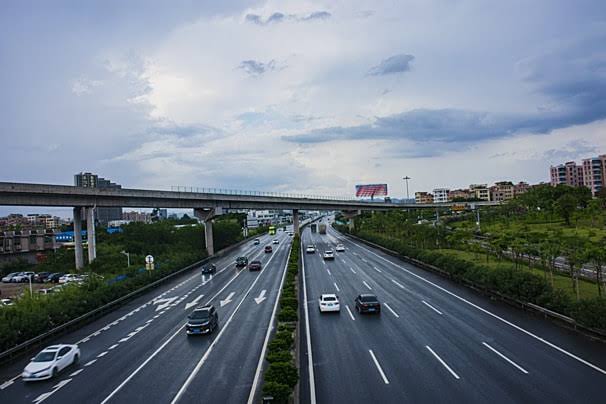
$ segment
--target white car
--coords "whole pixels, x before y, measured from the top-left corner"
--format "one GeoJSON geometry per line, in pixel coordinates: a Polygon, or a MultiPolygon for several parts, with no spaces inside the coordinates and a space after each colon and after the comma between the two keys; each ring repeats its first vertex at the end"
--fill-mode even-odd
{"type": "Polygon", "coordinates": [[[332,250],[326,250],[323,255],[323,259],[326,260],[334,260],[334,254],[332,250]]]}
{"type": "Polygon", "coordinates": [[[314,246],[312,245],[308,245],[306,249],[306,253],[315,253],[315,251],[316,251],[314,246]]]}
{"type": "Polygon", "coordinates": [[[12,299],[8,298],[2,298],[4,299],[0,299],[0,306],[9,306],[14,305],[12,299]]]}
{"type": "Polygon", "coordinates": [[[14,283],[18,283],[27,282],[32,278],[33,279],[34,272],[20,272],[12,277],[10,281],[10,282],[14,283]]]}
{"type": "Polygon", "coordinates": [[[338,244],[335,249],[337,253],[338,252],[344,252],[345,250],[345,248],[343,244],[338,244]]]}
{"type": "Polygon", "coordinates": [[[279,244],[279,240],[277,239],[275,239],[271,242],[274,244],[279,244]]]}
{"type": "Polygon", "coordinates": [[[319,300],[319,308],[320,312],[340,312],[340,305],[339,300],[337,295],[333,294],[322,294],[319,300]]]}
{"type": "Polygon", "coordinates": [[[63,344],[59,345],[53,345],[46,348],[36,355],[25,368],[22,374],[23,381],[32,381],[49,379],[55,376],[61,371],[67,367],[78,362],[80,358],[80,351],[77,345],[72,345],[63,344]]]}
{"type": "Polygon", "coordinates": [[[12,282],[13,277],[20,275],[20,273],[18,272],[13,272],[15,273],[10,273],[2,278],[2,282],[4,283],[8,283],[12,282]]]}
{"type": "Polygon", "coordinates": [[[60,284],[64,284],[72,282],[77,282],[82,281],[82,277],[80,275],[76,274],[66,274],[59,278],[59,282],[60,284]]]}

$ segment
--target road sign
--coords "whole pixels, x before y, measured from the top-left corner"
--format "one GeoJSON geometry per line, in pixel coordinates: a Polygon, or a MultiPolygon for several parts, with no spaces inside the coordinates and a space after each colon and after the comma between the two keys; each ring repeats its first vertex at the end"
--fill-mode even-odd
{"type": "Polygon", "coordinates": [[[149,255],[148,254],[145,258],[145,262],[148,264],[152,264],[154,261],[154,260],[153,256],[149,255]]]}

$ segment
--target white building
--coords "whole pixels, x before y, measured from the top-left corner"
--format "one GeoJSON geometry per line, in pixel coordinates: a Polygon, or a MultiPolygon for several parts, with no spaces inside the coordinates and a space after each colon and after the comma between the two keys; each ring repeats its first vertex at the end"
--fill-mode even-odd
{"type": "Polygon", "coordinates": [[[433,199],[434,203],[445,203],[449,202],[448,197],[450,190],[446,188],[437,188],[433,190],[433,199]]]}

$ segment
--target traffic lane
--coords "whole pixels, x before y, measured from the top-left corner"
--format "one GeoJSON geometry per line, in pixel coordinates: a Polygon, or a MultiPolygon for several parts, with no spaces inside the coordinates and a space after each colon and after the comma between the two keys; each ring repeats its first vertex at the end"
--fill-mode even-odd
{"type": "MultiPolygon", "coordinates": [[[[358,323],[351,318],[353,309],[352,304],[341,297],[341,313],[320,313],[317,301],[322,293],[337,293],[340,297],[350,291],[343,289],[339,293],[334,286],[335,277],[330,275],[324,262],[318,254],[304,254],[304,260],[310,322],[310,330],[315,378],[316,394],[318,402],[346,402],[350,403],[379,402],[393,403],[402,402],[402,398],[398,391],[384,382],[370,353],[371,343],[360,336],[358,323]],[[345,308],[348,304],[350,311],[345,308]]],[[[320,244],[320,239],[308,238],[304,236],[304,241],[320,244]]]]}
{"type": "MultiPolygon", "coordinates": [[[[506,357],[521,358],[516,360],[523,363],[525,368],[529,368],[530,376],[524,379],[526,383],[526,388],[521,390],[513,388],[509,389],[510,394],[514,395],[519,392],[526,393],[522,398],[527,398],[529,392],[537,394],[535,386],[544,386],[543,390],[548,392],[541,392],[537,398],[551,396],[555,399],[568,396],[570,389],[564,389],[558,381],[562,374],[569,374],[576,382],[579,388],[575,398],[585,397],[589,400],[598,393],[596,387],[603,375],[577,361],[572,360],[547,347],[539,341],[528,338],[523,334],[510,327],[496,323],[482,313],[458,304],[452,304],[448,306],[432,303],[446,313],[442,316],[445,321],[436,324],[444,332],[448,332],[452,335],[460,334],[464,336],[465,342],[468,338],[473,338],[475,345],[472,351],[486,358],[486,353],[503,360],[506,366],[516,369],[508,363],[506,359],[500,358],[502,351],[507,353],[506,357]],[[494,352],[492,346],[500,346],[494,352]]],[[[384,279],[385,283],[389,288],[393,288],[388,279],[384,279]]],[[[379,280],[383,275],[370,272],[379,280]]],[[[458,357],[459,362],[465,362],[465,357],[458,357]]],[[[461,352],[467,349],[461,346],[461,350],[455,352],[461,352]]]]}
{"type": "MultiPolygon", "coordinates": [[[[178,276],[155,289],[131,300],[122,306],[98,319],[74,331],[56,338],[48,342],[48,345],[60,343],[76,343],[80,345],[82,350],[95,343],[102,346],[108,341],[101,341],[107,334],[110,338],[114,337],[106,331],[119,332],[124,331],[118,329],[127,318],[131,321],[144,318],[146,314],[144,310],[150,303],[150,295],[155,293],[159,295],[170,290],[187,287],[186,283],[191,280],[192,272],[178,276]]],[[[5,365],[0,368],[0,385],[4,385],[6,380],[13,378],[22,371],[29,361],[26,357],[21,360],[5,365]]],[[[247,244],[240,246],[229,255],[221,258],[216,261],[219,265],[235,260],[235,257],[251,247],[247,244]]],[[[130,327],[127,323],[125,328],[130,327]]]]}
{"type": "MultiPolygon", "coordinates": [[[[108,402],[137,402],[143,400],[149,401],[151,396],[153,402],[170,402],[179,390],[200,359],[206,352],[217,335],[224,326],[226,321],[233,312],[242,295],[260,273],[250,272],[246,269],[242,269],[235,275],[237,276],[231,284],[215,297],[210,296],[202,300],[206,304],[214,304],[217,310],[219,318],[219,328],[212,334],[205,336],[187,336],[184,329],[186,317],[193,309],[174,313],[177,322],[167,339],[174,335],[173,339],[163,347],[153,359],[116,392],[115,386],[112,390],[114,394],[108,402]]],[[[271,258],[273,254],[267,254],[260,250],[251,259],[260,259],[265,265],[271,258]]],[[[274,254],[280,254],[281,247],[274,254]]],[[[112,393],[108,394],[100,400],[103,400],[112,393]]]]}
{"type": "MultiPolygon", "coordinates": [[[[177,303],[182,303],[182,296],[176,295],[178,299],[171,302],[159,313],[154,311],[155,305],[139,312],[138,307],[129,313],[138,312],[132,318],[126,314],[126,320],[97,337],[92,339],[81,347],[82,356],[80,366],[72,369],[60,376],[69,379],[67,375],[80,371],[78,379],[84,379],[92,372],[86,370],[95,368],[108,362],[108,358],[114,358],[119,354],[117,362],[119,369],[126,368],[140,358],[145,356],[145,345],[135,345],[137,355],[131,355],[130,349],[125,356],[122,352],[124,347],[133,345],[141,335],[152,336],[151,341],[162,338],[164,332],[173,325],[170,320],[164,321],[165,316],[156,318],[177,303]],[[153,325],[147,322],[156,320],[153,325]],[[142,314],[145,313],[145,317],[139,318],[142,314]]],[[[54,379],[46,382],[23,384],[25,383],[15,383],[5,389],[2,393],[7,393],[13,402],[21,402],[17,400],[31,401],[43,394],[48,393],[51,387],[56,384],[58,379],[54,379]]],[[[182,285],[183,281],[177,284],[178,288],[185,287],[190,287],[190,291],[199,286],[200,275],[196,274],[185,279],[192,283],[188,286],[182,285]]],[[[220,277],[207,285],[210,290],[216,289],[226,282],[220,277]]],[[[71,391],[71,383],[60,388],[66,392],[71,391]]],[[[50,401],[56,396],[61,396],[54,391],[53,396],[46,398],[50,401]]],[[[94,376],[92,382],[98,381],[98,377],[94,376]]],[[[176,288],[174,286],[167,291],[176,288]]],[[[164,295],[166,291],[158,295],[164,295]]],[[[186,292],[183,297],[190,293],[186,292]]],[[[85,392],[84,400],[87,397],[85,392]]]]}
{"type": "Polygon", "coordinates": [[[272,261],[259,275],[259,280],[252,288],[230,323],[230,328],[215,345],[209,355],[205,364],[195,376],[179,402],[184,403],[191,403],[203,401],[213,403],[246,403],[251,390],[256,369],[273,310],[278,294],[280,285],[287,262],[290,244],[285,242],[285,246],[272,261]],[[267,299],[257,302],[264,292],[267,299]]]}

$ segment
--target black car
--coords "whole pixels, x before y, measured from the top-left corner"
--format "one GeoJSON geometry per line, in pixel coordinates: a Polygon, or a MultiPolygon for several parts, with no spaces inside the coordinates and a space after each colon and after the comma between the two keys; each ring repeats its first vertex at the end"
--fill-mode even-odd
{"type": "Polygon", "coordinates": [[[371,294],[361,294],[356,297],[355,302],[355,306],[356,310],[360,313],[375,313],[379,314],[381,311],[381,305],[376,296],[371,294]]]}
{"type": "Polygon", "coordinates": [[[254,245],[259,245],[260,243],[260,239],[256,238],[254,241],[254,245]]]}
{"type": "Polygon", "coordinates": [[[248,269],[251,271],[259,271],[263,268],[262,267],[261,261],[255,260],[257,261],[253,261],[248,265],[248,269]]]}
{"type": "Polygon", "coordinates": [[[59,278],[66,274],[64,273],[58,272],[60,273],[53,273],[48,276],[46,281],[52,283],[59,283],[59,278]]]}
{"type": "Polygon", "coordinates": [[[213,264],[208,264],[204,266],[203,266],[201,270],[201,274],[204,275],[212,275],[216,273],[216,266],[213,264]]]}
{"type": "Polygon", "coordinates": [[[267,245],[266,247],[265,245],[264,252],[267,253],[272,253],[273,249],[271,245],[267,245]]]}
{"type": "Polygon", "coordinates": [[[203,307],[197,308],[188,316],[188,320],[186,326],[186,331],[187,335],[202,334],[212,333],[218,327],[218,315],[214,306],[209,305],[203,307]]]}
{"type": "Polygon", "coordinates": [[[236,258],[236,267],[238,268],[242,268],[247,266],[248,264],[248,258],[243,256],[236,258]]]}
{"type": "Polygon", "coordinates": [[[39,272],[41,273],[36,273],[33,278],[33,281],[37,283],[42,283],[47,281],[47,278],[52,274],[49,272],[39,272]]]}

